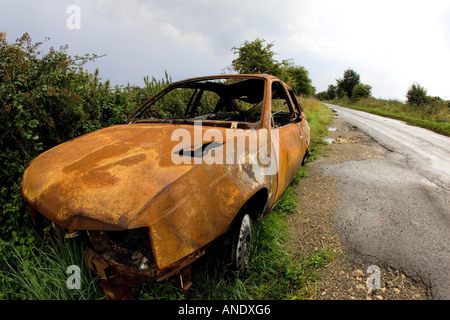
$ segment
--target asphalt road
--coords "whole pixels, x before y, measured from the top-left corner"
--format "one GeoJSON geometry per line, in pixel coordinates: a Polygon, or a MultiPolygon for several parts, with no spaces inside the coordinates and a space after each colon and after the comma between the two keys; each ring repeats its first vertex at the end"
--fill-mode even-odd
{"type": "Polygon", "coordinates": [[[368,159],[360,161],[349,161],[324,166],[325,173],[336,177],[338,182],[339,203],[335,217],[335,226],[343,244],[352,259],[378,265],[386,265],[402,270],[410,276],[420,278],[430,286],[433,299],[450,299],[450,138],[432,132],[428,130],[408,125],[403,122],[333,105],[327,105],[348,122],[369,136],[376,142],[389,150],[383,159],[368,159]]]}

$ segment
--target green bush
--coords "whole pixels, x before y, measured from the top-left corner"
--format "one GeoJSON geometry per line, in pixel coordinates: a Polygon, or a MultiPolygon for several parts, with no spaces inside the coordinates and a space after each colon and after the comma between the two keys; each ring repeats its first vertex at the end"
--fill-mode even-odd
{"type": "Polygon", "coordinates": [[[5,258],[5,246],[25,244],[34,240],[30,228],[30,219],[24,207],[24,202],[19,192],[21,178],[26,167],[31,160],[44,151],[54,146],[77,136],[108,126],[124,122],[132,110],[172,81],[168,76],[160,82],[155,79],[144,78],[145,87],[129,86],[111,88],[109,81],[102,82],[98,75],[98,69],[93,74],[83,69],[84,64],[96,58],[96,55],[70,56],[66,53],[67,45],[57,50],[51,48],[45,53],[41,52],[42,42],[32,43],[30,36],[26,33],[14,43],[7,43],[4,34],[0,34],[0,104],[2,108],[0,112],[0,178],[2,182],[0,193],[0,260],[5,258]]]}
{"type": "Polygon", "coordinates": [[[428,101],[427,94],[427,90],[419,84],[418,83],[414,83],[408,90],[406,95],[408,104],[412,105],[413,106],[418,107],[427,103],[428,101]]]}
{"type": "Polygon", "coordinates": [[[352,91],[352,100],[355,101],[356,101],[362,98],[367,98],[371,96],[371,86],[366,84],[359,84],[355,86],[352,91]]]}

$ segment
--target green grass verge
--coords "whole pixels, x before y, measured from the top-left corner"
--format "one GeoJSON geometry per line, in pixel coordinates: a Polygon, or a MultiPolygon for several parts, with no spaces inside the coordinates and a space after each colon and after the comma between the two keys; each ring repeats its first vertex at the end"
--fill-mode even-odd
{"type": "Polygon", "coordinates": [[[401,120],[411,125],[421,127],[443,135],[450,136],[450,108],[444,104],[426,105],[419,108],[411,106],[395,100],[385,100],[369,98],[370,99],[363,99],[356,103],[350,103],[330,102],[332,103],[353,109],[363,111],[390,118],[401,120]]]}
{"type": "Polygon", "coordinates": [[[318,100],[311,98],[302,98],[301,102],[306,112],[311,134],[311,142],[309,148],[309,153],[308,162],[312,162],[317,158],[321,151],[323,147],[328,145],[328,143],[324,141],[324,137],[328,135],[328,128],[332,121],[332,111],[327,107],[321,104],[318,100]]]}

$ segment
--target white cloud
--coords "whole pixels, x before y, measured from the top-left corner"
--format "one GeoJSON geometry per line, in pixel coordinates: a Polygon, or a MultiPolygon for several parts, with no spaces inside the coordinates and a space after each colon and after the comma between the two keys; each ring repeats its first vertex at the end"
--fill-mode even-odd
{"type": "MultiPolygon", "coordinates": [[[[450,94],[450,84],[445,75],[450,73],[450,52],[447,40],[449,35],[439,24],[440,18],[450,6],[449,2],[432,0],[425,3],[417,1],[346,1],[332,2],[323,0],[309,3],[307,9],[298,18],[299,33],[290,39],[299,47],[298,51],[306,51],[320,56],[322,60],[331,61],[346,67],[351,67],[363,75],[366,82],[372,81],[373,93],[378,96],[403,98],[407,88],[413,81],[430,84],[429,93],[438,91],[442,95],[450,94]],[[306,24],[303,19],[307,15],[306,24]],[[431,86],[436,89],[431,91],[431,86]]],[[[318,90],[324,90],[329,83],[320,83],[318,90]]],[[[330,75],[331,82],[342,74],[337,75],[330,75]]]]}
{"type": "Polygon", "coordinates": [[[233,58],[231,48],[258,37],[274,43],[274,50],[279,60],[292,58],[295,63],[306,66],[317,90],[324,90],[343,74],[344,70],[350,67],[359,73],[363,81],[371,85],[373,94],[380,97],[403,99],[408,86],[415,81],[428,88],[428,94],[450,98],[450,84],[448,78],[450,71],[450,4],[448,0],[411,1],[399,0],[358,1],[354,0],[276,1],[261,0],[257,1],[227,0],[208,1],[200,0],[183,1],[105,0],[98,1],[76,0],[72,1],[48,0],[42,2],[3,0],[0,16],[3,26],[15,38],[27,30],[37,42],[45,36],[52,38],[52,45],[56,47],[67,43],[74,54],[95,53],[109,55],[95,62],[104,78],[110,78],[114,84],[139,83],[144,75],[159,77],[167,70],[174,79],[219,72],[230,64],[233,58]],[[72,3],[81,7],[81,30],[73,31],[65,29],[66,7],[72,3]]]}

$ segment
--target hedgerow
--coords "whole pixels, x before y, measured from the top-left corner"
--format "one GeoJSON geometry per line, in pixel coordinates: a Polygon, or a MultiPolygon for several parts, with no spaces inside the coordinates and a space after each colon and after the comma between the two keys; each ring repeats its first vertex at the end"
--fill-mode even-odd
{"type": "Polygon", "coordinates": [[[111,87],[110,82],[100,80],[98,69],[93,73],[87,71],[83,65],[99,57],[94,54],[70,57],[67,53],[68,46],[64,46],[56,50],[52,47],[46,52],[41,51],[43,42],[32,43],[30,35],[26,33],[14,43],[8,43],[4,34],[0,34],[0,170],[1,187],[0,192],[0,260],[7,258],[6,251],[13,245],[23,253],[35,241],[32,232],[30,219],[19,191],[22,175],[30,161],[45,150],[70,139],[101,128],[124,122],[132,111],[150,96],[172,81],[166,74],[166,78],[159,81],[145,77],[143,87],[127,85],[111,87]]]}

